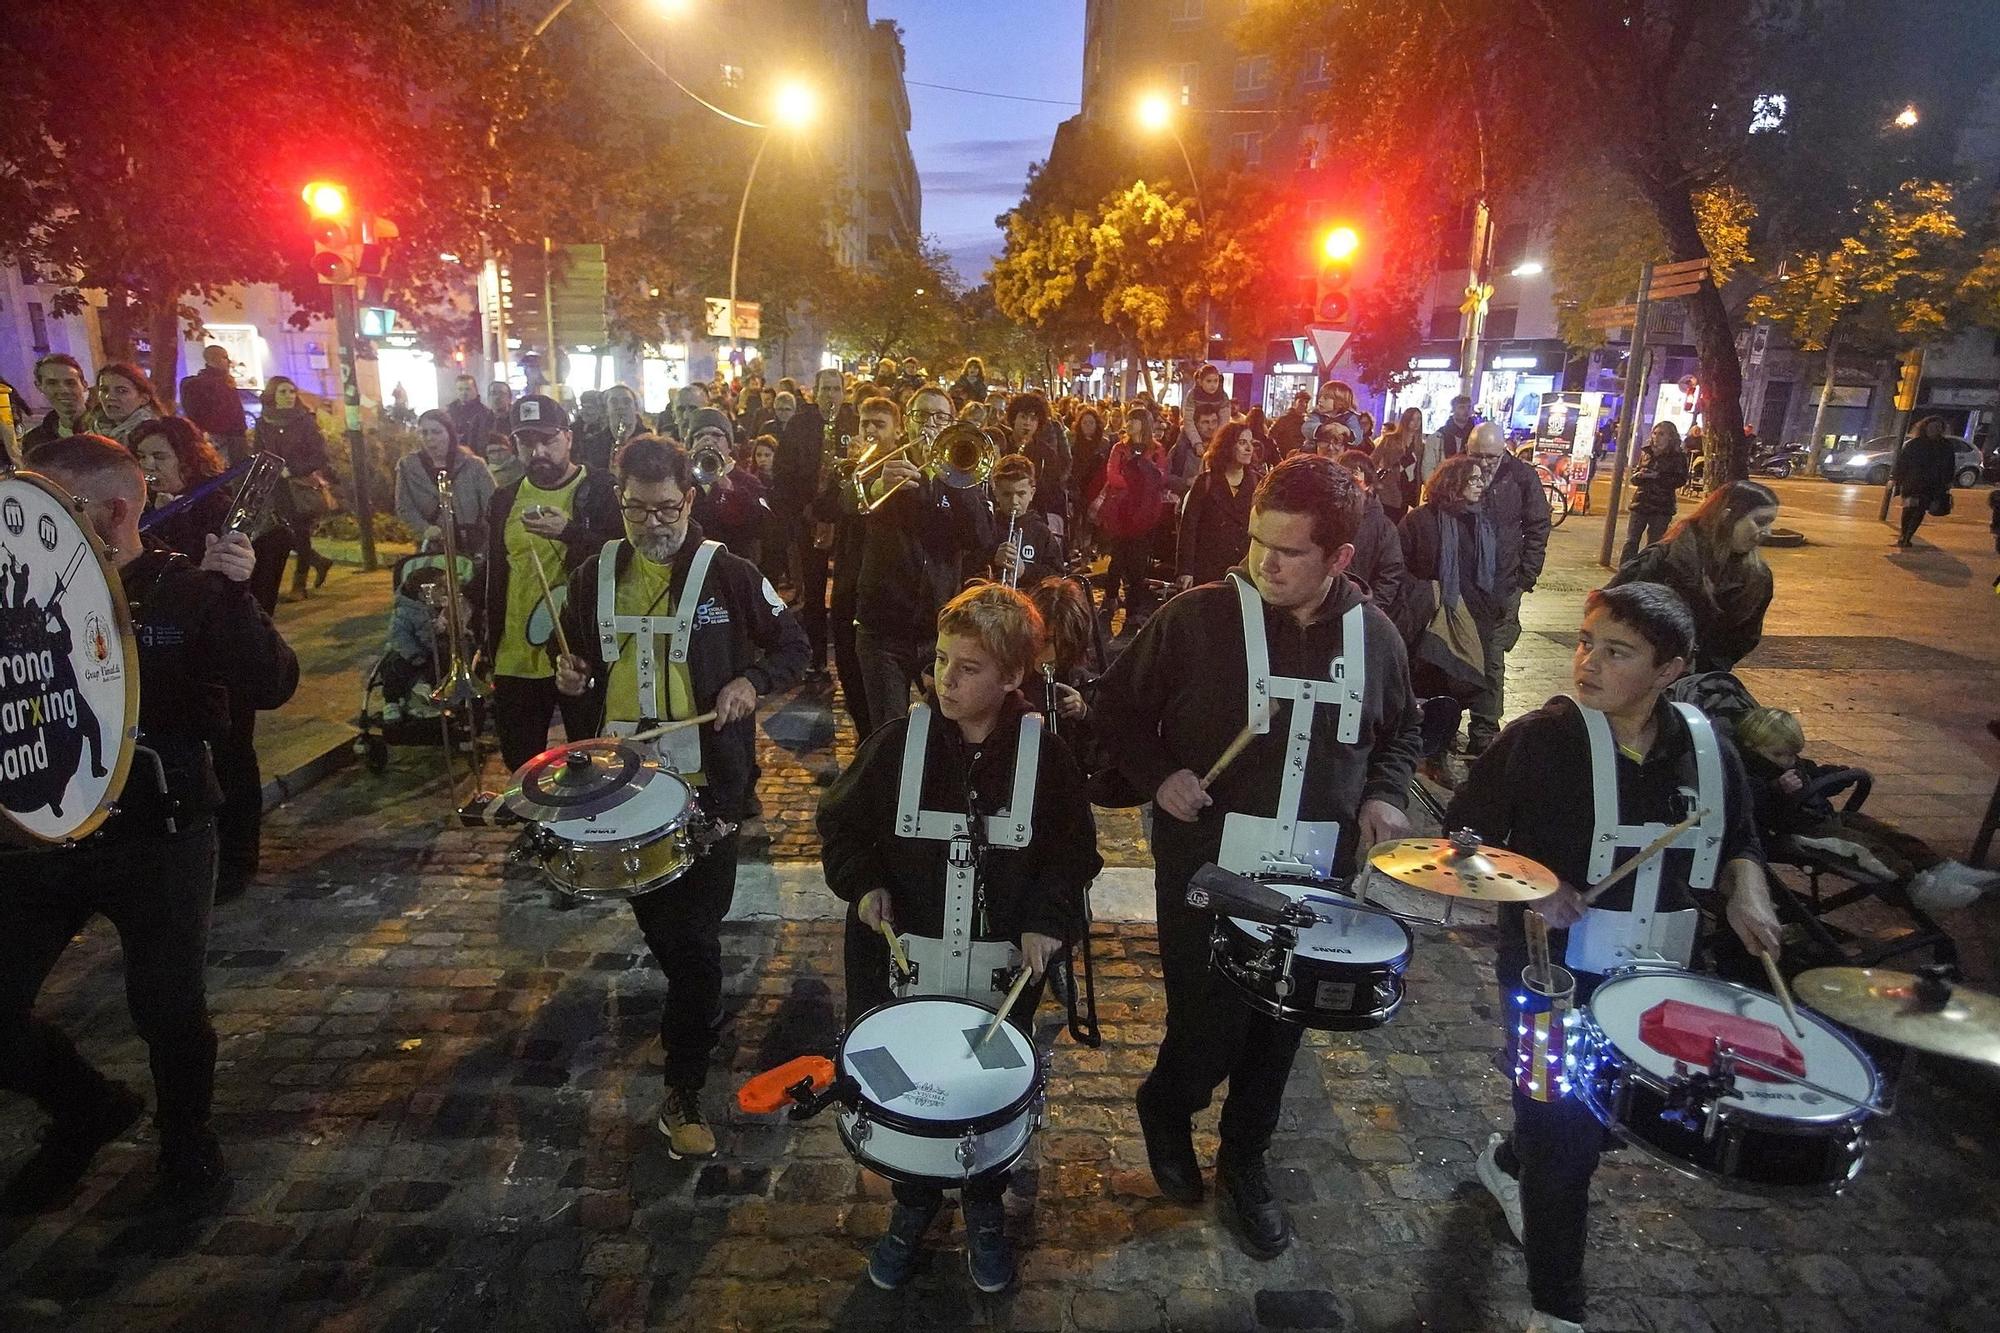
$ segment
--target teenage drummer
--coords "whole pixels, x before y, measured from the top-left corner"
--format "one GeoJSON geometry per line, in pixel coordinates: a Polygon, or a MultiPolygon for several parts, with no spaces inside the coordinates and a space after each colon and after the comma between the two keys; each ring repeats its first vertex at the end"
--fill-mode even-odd
{"type": "Polygon", "coordinates": [[[759,697],[789,688],[802,678],[811,652],[804,630],[757,568],[707,537],[692,517],[693,478],[687,454],[654,435],[628,440],[617,456],[624,535],[584,562],[569,582],[562,622],[569,653],[557,655],[554,685],[565,697],[588,700],[607,734],[625,735],[665,722],[715,713],[713,723],[672,731],[653,744],[692,787],[705,814],[732,827],[669,886],[628,900],[649,947],[668,981],[660,1023],[665,1093],[657,1125],[675,1159],[712,1156],[717,1144],[699,1103],[721,1016],[722,967],[718,930],[733,898],[739,849],[734,826],[751,815],[755,770],[755,713],[759,697]]]}
{"type": "MultiPolygon", "coordinates": [[[[218,1042],[207,1011],[204,978],[216,850],[216,780],[209,752],[228,735],[232,700],[258,710],[280,707],[299,682],[297,659],[251,595],[254,553],[244,534],[208,535],[200,563],[142,539],[137,524],[147,496],[141,465],[124,447],[105,437],[79,433],[45,445],[36,465],[75,496],[105,547],[131,610],[139,671],[137,752],[108,819],[73,846],[0,853],[4,930],[0,930],[0,1087],[32,1097],[52,1119],[39,1147],[0,1191],[0,1213],[46,1212],[65,1202],[100,1148],[123,1135],[144,1111],[144,1098],[91,1066],[57,1027],[32,1013],[36,995],[72,938],[98,914],[116,925],[123,952],[126,993],[134,1025],[149,1048],[160,1163],[150,1202],[179,1213],[215,1206],[227,1195],[229,1176],[210,1120],[218,1042]]],[[[92,664],[78,626],[77,663],[92,664]]]]}
{"type": "Polygon", "coordinates": [[[1405,834],[1407,789],[1420,750],[1419,719],[1402,642],[1391,622],[1346,575],[1363,499],[1352,476],[1329,458],[1301,455],[1285,460],[1261,482],[1252,501],[1249,558],[1222,581],[1171,598],[1103,679],[1096,694],[1097,734],[1112,763],[1140,791],[1153,794],[1157,908],[1167,997],[1166,1033],[1153,1071],[1138,1091],[1138,1113],[1153,1174],[1167,1199],[1194,1204],[1204,1195],[1189,1122],[1225,1078],[1230,1084],[1221,1117],[1216,1180],[1248,1252],[1274,1258],[1292,1242],[1291,1221],[1270,1187],[1265,1161],[1302,1028],[1252,1010],[1210,977],[1211,914],[1185,905],[1187,883],[1204,862],[1243,874],[1343,875],[1366,846],[1405,834]],[[1205,789],[1203,777],[1249,724],[1248,746],[1205,789]]]}
{"type": "MultiPolygon", "coordinates": [[[[954,597],[938,615],[934,689],[910,715],[880,725],[822,799],[817,820],[827,885],[850,906],[844,947],[848,1025],[892,996],[892,970],[885,930],[898,934],[918,974],[905,993],[963,995],[999,1007],[1012,968],[1026,967],[1030,979],[1008,1016],[1026,1033],[1048,966],[1079,933],[1084,892],[1102,867],[1083,779],[1064,741],[1046,730],[1020,690],[1039,653],[1043,626],[1030,601],[1016,589],[980,584],[954,597]]],[[[1014,1278],[1014,1260],[1002,1228],[1005,1173],[968,1183],[961,1192],[970,1274],[982,1291],[1000,1291],[1014,1278]]],[[[909,1280],[922,1237],[942,1205],[942,1190],[898,1181],[889,1229],[875,1249],[868,1271],[876,1286],[893,1290],[909,1280]]]]}
{"type": "MultiPolygon", "coordinates": [[[[1745,773],[1730,742],[1696,710],[1661,697],[1694,657],[1695,626],[1683,601],[1662,584],[1635,583],[1590,593],[1572,667],[1574,697],[1560,696],[1509,725],[1477,762],[1447,810],[1446,824],[1531,858],[1559,875],[1562,887],[1532,907],[1550,925],[1550,958],[1576,977],[1575,1005],[1582,1005],[1606,972],[1640,958],[1687,966],[1693,957],[1698,901],[1715,905],[1748,950],[1778,955],[1780,942],[1745,773]],[[1586,906],[1579,890],[1603,880],[1621,863],[1691,816],[1695,822],[1666,849],[1586,906]]],[[[1500,1203],[1512,1231],[1525,1247],[1536,1330],[1578,1330],[1585,1308],[1583,1270],[1589,1185],[1606,1133],[1576,1096],[1533,1078],[1516,1080],[1512,1136],[1493,1135],[1478,1162],[1478,1177],[1500,1203]]],[[[1497,972],[1503,998],[1517,995],[1528,960],[1521,906],[1501,907],[1497,972]]]]}

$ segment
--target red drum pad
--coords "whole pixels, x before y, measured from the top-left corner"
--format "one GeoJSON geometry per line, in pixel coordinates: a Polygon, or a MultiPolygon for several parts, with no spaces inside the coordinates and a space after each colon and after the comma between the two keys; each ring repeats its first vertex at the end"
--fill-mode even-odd
{"type": "MultiPolygon", "coordinates": [[[[1763,1021],[1676,1000],[1664,1000],[1641,1015],[1639,1037],[1652,1049],[1689,1065],[1705,1068],[1711,1064],[1717,1039],[1743,1055],[1802,1078],[1807,1071],[1802,1050],[1776,1026],[1763,1021]]],[[[1776,1076],[1748,1066],[1738,1066],[1739,1076],[1754,1081],[1777,1082],[1776,1076]]]]}

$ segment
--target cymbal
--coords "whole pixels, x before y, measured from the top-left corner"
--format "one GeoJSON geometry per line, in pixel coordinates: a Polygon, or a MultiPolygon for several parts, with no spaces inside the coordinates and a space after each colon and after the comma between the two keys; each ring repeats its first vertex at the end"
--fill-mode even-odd
{"type": "Polygon", "coordinates": [[[1507,849],[1474,843],[1458,843],[1446,838],[1406,838],[1378,845],[1369,856],[1369,866],[1404,885],[1447,896],[1486,902],[1527,902],[1553,894],[1560,882],[1556,874],[1535,861],[1507,849]]]}
{"type": "Polygon", "coordinates": [[[537,822],[584,818],[606,813],[630,799],[661,770],[658,761],[642,755],[639,750],[616,739],[605,738],[566,744],[546,750],[515,772],[514,783],[501,799],[506,809],[521,818],[537,822]]]}
{"type": "Polygon", "coordinates": [[[1807,970],[1791,983],[1796,1000],[1847,1026],[1894,1043],[1928,1052],[2000,1067],[2000,998],[1956,984],[1934,983],[1928,978],[1898,971],[1869,968],[1833,967],[1807,970]]]}

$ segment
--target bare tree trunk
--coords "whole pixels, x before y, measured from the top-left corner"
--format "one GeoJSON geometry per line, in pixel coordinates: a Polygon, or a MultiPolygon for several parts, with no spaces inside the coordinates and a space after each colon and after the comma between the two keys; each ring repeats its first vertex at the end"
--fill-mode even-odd
{"type": "Polygon", "coordinates": [[[129,289],[122,283],[114,283],[107,287],[107,301],[100,318],[100,329],[104,355],[107,361],[129,360],[132,354],[134,312],[130,300],[129,289]]]}
{"type": "MultiPolygon", "coordinates": [[[[1718,289],[1711,280],[1687,299],[1699,364],[1706,464],[1703,474],[1709,491],[1748,475],[1742,413],[1742,373],[1735,343],[1735,329],[1718,289]]],[[[1673,261],[1707,258],[1708,253],[1697,224],[1690,196],[1684,187],[1649,187],[1640,180],[1666,237],[1673,261]]]]}
{"type": "Polygon", "coordinates": [[[151,348],[149,372],[157,395],[170,409],[176,406],[179,378],[181,327],[178,298],[174,295],[156,296],[148,304],[146,312],[149,341],[151,348]]]}

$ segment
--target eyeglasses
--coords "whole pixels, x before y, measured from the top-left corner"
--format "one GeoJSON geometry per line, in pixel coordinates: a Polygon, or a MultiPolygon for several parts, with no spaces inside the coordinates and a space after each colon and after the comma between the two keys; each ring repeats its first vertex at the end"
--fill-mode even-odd
{"type": "Polygon", "coordinates": [[[952,412],[939,410],[927,412],[918,412],[913,414],[917,422],[924,425],[940,425],[949,424],[954,418],[952,412]]]}
{"type": "Polygon", "coordinates": [[[627,502],[621,504],[621,511],[626,519],[639,526],[644,526],[650,521],[656,520],[663,525],[672,525],[689,508],[689,500],[670,505],[646,505],[627,502]]]}

